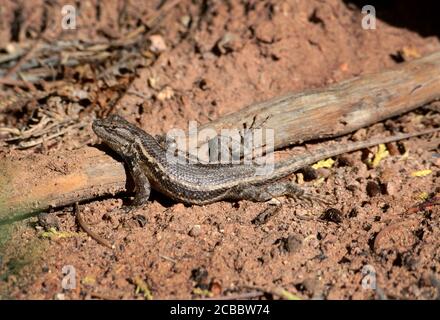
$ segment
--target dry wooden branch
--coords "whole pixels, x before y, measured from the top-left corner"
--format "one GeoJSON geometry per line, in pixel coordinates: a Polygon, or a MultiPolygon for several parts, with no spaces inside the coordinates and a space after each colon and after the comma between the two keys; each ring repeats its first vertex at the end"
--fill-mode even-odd
{"type": "Polygon", "coordinates": [[[67,151],[55,156],[36,155],[24,158],[3,158],[0,162],[0,225],[3,220],[15,219],[33,212],[75,203],[104,195],[115,194],[126,189],[126,174],[124,166],[121,162],[117,161],[102,151],[91,147],[86,147],[75,151],[67,151]]]}
{"type": "MultiPolygon", "coordinates": [[[[259,119],[267,119],[262,126],[275,129],[275,147],[279,148],[293,143],[317,138],[338,136],[393,116],[403,113],[440,98],[440,51],[430,55],[379,73],[354,78],[326,88],[297,93],[255,104],[203,126],[215,128],[217,132],[222,128],[242,128],[243,123],[251,124],[255,116],[259,119]]],[[[71,204],[77,202],[123,191],[126,186],[126,173],[122,164],[103,152],[90,147],[79,150],[63,152],[55,156],[34,156],[30,158],[4,158],[0,163],[0,220],[10,219],[19,215],[71,204]]]]}
{"type": "Polygon", "coordinates": [[[242,128],[244,122],[248,125],[254,121],[254,116],[258,116],[255,122],[264,121],[263,128],[275,128],[275,150],[292,144],[319,138],[334,137],[342,135],[383,120],[406,112],[440,98],[440,51],[427,56],[382,72],[358,77],[341,82],[326,88],[290,94],[252,105],[200,127],[200,130],[209,127],[219,132],[223,128],[242,128]]]}

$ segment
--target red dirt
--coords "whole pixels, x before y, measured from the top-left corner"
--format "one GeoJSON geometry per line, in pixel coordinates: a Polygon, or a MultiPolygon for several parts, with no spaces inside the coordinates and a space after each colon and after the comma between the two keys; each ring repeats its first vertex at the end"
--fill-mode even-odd
{"type": "MultiPolygon", "coordinates": [[[[66,237],[49,239],[42,236],[42,222],[31,218],[16,226],[0,262],[0,294],[5,297],[20,299],[86,299],[90,298],[143,299],[139,279],[144,281],[155,299],[200,298],[207,289],[215,296],[258,289],[270,293],[282,288],[301,298],[348,299],[396,298],[401,299],[435,299],[439,293],[434,280],[440,278],[439,159],[433,156],[439,145],[439,139],[423,137],[400,143],[409,154],[405,155],[396,149],[375,168],[367,167],[362,151],[340,157],[332,168],[318,170],[323,179],[305,182],[308,187],[333,194],[337,203],[332,209],[318,205],[309,206],[282,199],[283,206],[263,222],[253,220],[269,205],[244,201],[236,203],[221,202],[204,206],[187,206],[170,202],[156,193],[146,207],[135,212],[136,219],[121,210],[122,197],[94,201],[80,206],[84,218],[93,231],[117,244],[114,250],[104,247],[82,233],[70,209],[56,211],[57,216],[52,218],[66,237]],[[62,267],[70,264],[76,269],[76,289],[62,289],[62,267]],[[364,270],[375,270],[378,290],[363,289],[364,270]],[[415,178],[411,173],[430,168],[431,174],[415,178]],[[425,201],[427,195],[433,199],[429,205],[414,207],[425,201]],[[21,269],[10,267],[22,263],[21,269]]],[[[440,49],[439,37],[422,23],[396,26],[388,18],[394,7],[380,10],[376,30],[363,30],[361,8],[339,0],[321,1],[207,1],[206,8],[198,1],[183,0],[163,19],[157,32],[165,40],[166,48],[155,63],[139,70],[127,94],[118,103],[115,110],[150,133],[159,134],[175,127],[186,129],[189,119],[203,123],[249,104],[289,92],[324,86],[359,75],[378,71],[396,64],[401,59],[411,59],[440,49]],[[168,86],[174,94],[168,99],[162,99],[160,95],[168,86]]],[[[101,8],[100,21],[96,21],[96,0],[81,6],[78,30],[60,35],[68,39],[101,39],[100,29],[122,32],[117,26],[118,6],[114,2],[101,8]]],[[[411,127],[430,116],[431,122],[440,122],[434,106],[431,111],[425,108],[358,132],[362,136],[384,132],[388,126],[411,127]]],[[[85,141],[98,142],[89,125],[86,129],[62,137],[57,149],[76,149],[85,141]]],[[[10,24],[16,4],[4,0],[0,12],[0,48],[9,42],[10,24]]],[[[126,14],[130,17],[150,16],[160,1],[130,1],[126,14]]],[[[1,124],[14,123],[14,114],[0,114],[1,124]]],[[[45,148],[14,153],[54,152],[45,148]]],[[[44,7],[42,2],[33,6],[44,7]]]]}

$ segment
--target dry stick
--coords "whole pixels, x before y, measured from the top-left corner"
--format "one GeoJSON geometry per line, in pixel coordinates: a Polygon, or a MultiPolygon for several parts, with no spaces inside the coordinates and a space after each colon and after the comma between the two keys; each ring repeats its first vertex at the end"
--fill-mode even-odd
{"type": "MultiPolygon", "coordinates": [[[[275,128],[275,147],[279,148],[296,142],[325,137],[338,136],[396,115],[403,113],[440,98],[440,51],[430,55],[379,73],[354,78],[326,88],[298,93],[294,93],[250,106],[230,115],[225,116],[205,126],[210,126],[218,130],[222,128],[242,128],[244,122],[250,125],[255,117],[265,120],[263,127],[275,128]]],[[[91,147],[87,147],[72,151],[65,151],[51,156],[35,155],[28,157],[5,157],[0,160],[0,225],[4,219],[11,219],[24,214],[72,204],[77,201],[90,200],[101,196],[112,195],[126,190],[127,177],[123,164],[103,152],[91,147]]],[[[135,79],[133,87],[139,86],[135,79]]],[[[128,103],[122,98],[121,104],[128,103]]]]}
{"type": "Polygon", "coordinates": [[[28,88],[31,84],[27,81],[23,80],[16,80],[9,78],[0,78],[0,84],[3,84],[13,86],[28,88]]]}
{"type": "Polygon", "coordinates": [[[222,117],[205,125],[200,126],[199,131],[206,128],[213,128],[217,133],[223,128],[243,128],[243,123],[251,124],[254,120],[257,124],[263,122],[261,128],[275,128],[274,147],[278,149],[293,144],[316,139],[340,136],[391,117],[407,112],[432,101],[440,99],[440,50],[425,57],[406,63],[385,71],[354,78],[324,88],[289,94],[259,103],[253,104],[236,112],[222,117]]]}
{"type": "Polygon", "coordinates": [[[5,78],[7,79],[13,76],[26,61],[30,59],[39,47],[40,43],[41,40],[39,38],[33,45],[29,51],[21,57],[17,63],[10,69],[7,72],[4,77],[5,78]]]}
{"type": "Polygon", "coordinates": [[[116,248],[108,241],[92,231],[84,221],[80,212],[78,203],[76,202],[74,206],[75,208],[75,213],[78,223],[85,233],[87,233],[89,236],[100,244],[111,249],[112,249],[116,248]]]}

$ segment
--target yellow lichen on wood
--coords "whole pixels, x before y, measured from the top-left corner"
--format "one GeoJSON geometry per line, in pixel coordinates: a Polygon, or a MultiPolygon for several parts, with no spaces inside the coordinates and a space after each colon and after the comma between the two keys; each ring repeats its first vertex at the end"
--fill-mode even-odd
{"type": "Polygon", "coordinates": [[[329,158],[328,159],[322,160],[312,165],[312,168],[316,170],[316,169],[325,168],[331,168],[335,162],[333,159],[329,158]]]}
{"type": "Polygon", "coordinates": [[[424,170],[415,171],[411,173],[411,176],[414,177],[423,177],[428,175],[432,173],[432,170],[428,169],[424,169],[424,170]]]}
{"type": "Polygon", "coordinates": [[[389,154],[389,153],[384,144],[380,144],[378,147],[378,151],[375,154],[373,159],[370,164],[373,167],[377,167],[382,159],[386,158],[389,154]]]}

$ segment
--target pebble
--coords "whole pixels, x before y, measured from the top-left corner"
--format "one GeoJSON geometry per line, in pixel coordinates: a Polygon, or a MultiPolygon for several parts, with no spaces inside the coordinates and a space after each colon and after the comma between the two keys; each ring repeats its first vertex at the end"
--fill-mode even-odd
{"type": "Polygon", "coordinates": [[[388,195],[392,195],[396,194],[397,190],[397,186],[395,182],[390,181],[390,182],[385,183],[383,184],[385,193],[388,195]]]}
{"type": "Polygon", "coordinates": [[[149,41],[151,42],[149,49],[154,53],[159,53],[163,52],[167,50],[167,47],[164,38],[160,35],[152,35],[149,37],[149,41]]]}
{"type": "Polygon", "coordinates": [[[325,212],[321,217],[321,219],[339,224],[340,223],[343,221],[343,215],[341,211],[335,208],[330,208],[325,211],[325,212]]]}
{"type": "Polygon", "coordinates": [[[199,225],[195,225],[190,229],[189,234],[192,237],[198,237],[201,233],[201,226],[199,225]]]}
{"type": "Polygon", "coordinates": [[[180,213],[184,213],[185,211],[185,207],[183,203],[176,203],[173,207],[173,213],[177,214],[180,213]]]}
{"type": "Polygon", "coordinates": [[[345,167],[345,166],[352,167],[356,164],[355,163],[351,157],[344,155],[340,155],[338,158],[338,166],[345,167]]]}
{"type": "Polygon", "coordinates": [[[418,223],[414,220],[405,220],[405,221],[394,223],[387,226],[380,231],[375,238],[373,246],[374,252],[379,253],[385,250],[394,249],[400,252],[406,251],[414,245],[417,240],[412,230],[418,223]]]}
{"type": "Polygon", "coordinates": [[[399,173],[394,170],[389,168],[385,168],[381,171],[380,176],[380,181],[386,183],[395,180],[399,173]]]}
{"type": "Polygon", "coordinates": [[[327,178],[331,175],[332,171],[330,169],[326,168],[319,168],[317,171],[317,172],[320,177],[327,178]]]}
{"type": "Polygon", "coordinates": [[[302,245],[302,240],[296,235],[291,235],[282,240],[283,248],[286,251],[290,253],[298,252],[302,245]]]}
{"type": "Polygon", "coordinates": [[[198,267],[200,268],[193,269],[191,272],[191,279],[197,284],[195,285],[202,288],[203,287],[209,288],[208,287],[208,282],[207,284],[208,276],[208,271],[203,267],[198,267]]]}
{"type": "Polygon", "coordinates": [[[138,214],[139,215],[135,215],[133,219],[138,223],[140,227],[145,227],[147,223],[147,220],[145,216],[138,214]]]}
{"type": "Polygon", "coordinates": [[[318,175],[317,170],[316,170],[312,167],[311,166],[307,166],[302,169],[301,172],[305,181],[310,181],[314,180],[318,178],[318,175]]]}
{"type": "Polygon", "coordinates": [[[65,294],[61,293],[57,293],[54,298],[56,299],[54,300],[65,300],[65,294]]]}
{"type": "Polygon", "coordinates": [[[180,22],[184,27],[188,28],[191,22],[191,17],[189,15],[185,15],[180,18],[180,22]]]}
{"type": "Polygon", "coordinates": [[[217,43],[215,47],[215,48],[219,54],[225,54],[233,51],[237,49],[237,38],[234,34],[230,33],[227,33],[223,35],[223,36],[217,43]]]}
{"type": "Polygon", "coordinates": [[[38,222],[40,226],[44,227],[45,230],[47,230],[51,228],[59,229],[60,225],[60,223],[58,217],[53,213],[42,213],[38,215],[38,222]]]}
{"type": "Polygon", "coordinates": [[[302,283],[302,284],[307,291],[311,294],[314,295],[315,292],[319,290],[320,290],[320,283],[318,279],[314,278],[306,278],[302,283]]]}
{"type": "Polygon", "coordinates": [[[390,155],[393,156],[401,155],[400,154],[399,150],[395,143],[387,143],[386,146],[387,150],[388,150],[390,155]]]}
{"type": "Polygon", "coordinates": [[[367,184],[366,188],[367,194],[371,197],[373,197],[380,193],[380,187],[377,182],[372,181],[368,181],[367,184]]]}

